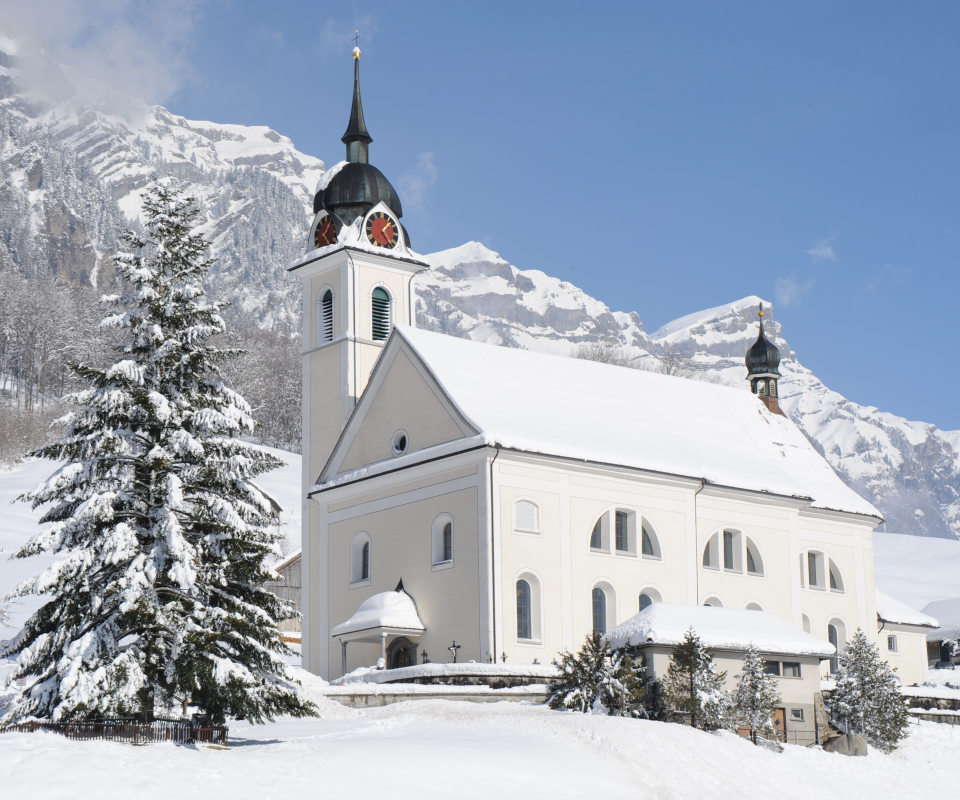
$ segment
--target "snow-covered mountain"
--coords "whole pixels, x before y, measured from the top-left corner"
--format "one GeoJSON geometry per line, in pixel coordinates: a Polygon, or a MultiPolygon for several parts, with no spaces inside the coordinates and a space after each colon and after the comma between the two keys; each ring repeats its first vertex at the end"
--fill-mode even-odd
{"type": "MultiPolygon", "coordinates": [[[[12,268],[31,278],[96,283],[107,279],[109,257],[116,248],[115,231],[137,215],[141,191],[159,176],[172,175],[185,182],[204,202],[208,220],[204,228],[219,261],[211,276],[211,294],[234,303],[229,312],[235,320],[290,332],[299,330],[300,282],[287,276],[285,266],[303,254],[312,210],[312,195],[325,167],[320,159],[300,153],[289,139],[267,128],[192,121],[112,92],[73,85],[69,71],[37,54],[20,53],[17,43],[0,36],[0,269],[12,268]],[[25,83],[26,65],[31,76],[44,73],[43,88],[25,83]]],[[[614,311],[574,286],[538,271],[519,270],[479,243],[470,243],[425,258],[433,268],[417,278],[418,323],[438,331],[501,344],[569,354],[581,343],[615,341],[629,360],[650,369],[684,356],[682,372],[746,388],[743,354],[756,334],[756,296],[688,316],[648,335],[638,314],[614,311]]],[[[800,363],[781,334],[770,308],[768,331],[782,352],[781,404],[847,482],[884,511],[888,530],[950,538],[960,535],[960,432],[946,432],[850,402],[828,388],[800,363]]]]}
{"type": "Polygon", "coordinates": [[[282,267],[303,253],[311,215],[313,191],[325,167],[320,159],[298,152],[289,139],[268,128],[192,121],[106,90],[74,85],[69,71],[36,52],[22,52],[18,43],[0,35],[0,265],[11,265],[29,277],[51,274],[71,282],[99,282],[116,246],[114,230],[138,214],[142,189],[161,176],[175,176],[203,201],[208,220],[204,228],[218,262],[213,272],[211,289],[218,297],[234,303],[230,313],[253,319],[263,326],[296,329],[299,325],[299,282],[288,278],[282,267]]]}
{"type": "MultiPolygon", "coordinates": [[[[521,271],[476,242],[426,257],[433,270],[417,277],[419,326],[492,343],[569,355],[582,343],[600,340],[615,343],[635,365],[655,369],[660,364],[682,364],[681,373],[696,379],[719,381],[748,391],[744,355],[757,336],[757,311],[761,298],[753,297],[685,316],[648,335],[637,313],[615,312],[574,286],[538,271],[521,271]]],[[[950,538],[960,537],[960,432],[944,432],[929,424],[915,422],[854,403],[830,389],[801,364],[782,335],[771,304],[764,300],[767,334],[782,352],[780,403],[843,479],[884,513],[886,530],[950,538]]]]}

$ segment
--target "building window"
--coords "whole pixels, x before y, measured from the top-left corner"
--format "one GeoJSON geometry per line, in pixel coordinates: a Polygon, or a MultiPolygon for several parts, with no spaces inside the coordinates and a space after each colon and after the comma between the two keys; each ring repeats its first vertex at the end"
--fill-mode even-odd
{"type": "Polygon", "coordinates": [[[453,556],[453,517],[449,514],[445,513],[437,516],[432,525],[432,562],[435,568],[444,568],[452,566],[453,556]]]}
{"type": "Polygon", "coordinates": [[[724,606],[721,600],[715,596],[711,596],[706,599],[703,604],[706,608],[707,607],[723,608],[724,606]]]}
{"type": "Polygon", "coordinates": [[[808,633],[812,633],[812,627],[810,617],[806,613],[802,613],[802,627],[804,632],[808,633]]]}
{"type": "Polygon", "coordinates": [[[841,573],[838,567],[831,559],[829,563],[830,587],[831,591],[840,593],[844,592],[844,585],[841,573]]]}
{"type": "Polygon", "coordinates": [[[524,500],[516,502],[514,511],[515,521],[515,530],[530,533],[539,533],[539,520],[538,509],[536,505],[529,501],[524,500]]]}
{"type": "Polygon", "coordinates": [[[846,631],[845,626],[840,620],[834,619],[829,622],[827,627],[828,641],[835,647],[837,652],[834,656],[830,658],[830,673],[835,675],[838,670],[839,666],[839,653],[844,650],[846,638],[846,631]]]}
{"type": "Polygon", "coordinates": [[[653,601],[649,595],[645,593],[641,593],[639,597],[639,611],[642,611],[653,604],[653,601]]]}
{"type": "Polygon", "coordinates": [[[822,555],[814,552],[807,552],[807,576],[809,588],[823,588],[821,583],[822,569],[822,555]]]}
{"type": "Polygon", "coordinates": [[[763,610],[759,603],[755,602],[750,602],[745,606],[745,610],[762,611],[763,610]]]}
{"type": "Polygon", "coordinates": [[[780,663],[777,661],[771,661],[765,660],[763,663],[763,672],[767,675],[780,676],[780,663]]]}
{"type": "Polygon", "coordinates": [[[708,541],[704,549],[702,563],[704,568],[711,569],[719,569],[719,552],[718,535],[714,534],[708,541]]]}
{"type": "Polygon", "coordinates": [[[617,510],[615,514],[616,544],[616,550],[619,552],[629,552],[629,540],[628,517],[627,512],[617,510]]]}
{"type": "Polygon", "coordinates": [[[598,550],[602,549],[602,518],[599,518],[595,524],[591,536],[590,545],[591,549],[598,550]]]}
{"type": "Polygon", "coordinates": [[[746,539],[746,552],[747,570],[748,574],[755,576],[764,576],[764,568],[763,561],[758,548],[748,536],[746,539]]]}
{"type": "Polygon", "coordinates": [[[887,647],[888,651],[894,653],[898,653],[898,643],[896,635],[887,635],[887,647]]]}
{"type": "Polygon", "coordinates": [[[334,337],[333,305],[334,297],[332,289],[327,288],[322,294],[318,306],[318,344],[332,341],[334,337]]]}
{"type": "Polygon", "coordinates": [[[766,380],[760,380],[757,385],[758,389],[758,396],[766,396],[766,380]]]}
{"type": "Polygon", "coordinates": [[[742,572],[742,539],[741,534],[737,531],[725,530],[723,533],[723,567],[725,571],[738,572],[742,572]]]}
{"type": "Polygon", "coordinates": [[[771,379],[769,383],[769,393],[771,397],[777,397],[777,385],[775,380],[771,379]]]}
{"type": "Polygon", "coordinates": [[[828,590],[832,592],[841,594],[845,592],[844,583],[841,572],[837,564],[823,552],[811,550],[801,554],[801,563],[802,567],[801,582],[802,587],[823,591],[828,590]]]}
{"type": "Polygon", "coordinates": [[[804,719],[803,709],[791,709],[791,720],[796,721],[803,721],[804,719]]]}
{"type": "Polygon", "coordinates": [[[409,443],[407,433],[403,430],[397,430],[394,434],[391,440],[391,446],[392,452],[395,457],[404,454],[406,451],[409,443]]]}
{"type": "Polygon", "coordinates": [[[359,584],[366,585],[370,582],[371,566],[371,547],[370,538],[366,532],[360,532],[354,538],[351,544],[351,554],[350,581],[352,585],[359,584]]]}
{"type": "Polygon", "coordinates": [[[372,340],[379,341],[387,339],[391,329],[391,303],[389,294],[382,288],[378,287],[373,290],[371,299],[372,307],[372,340]]]}
{"type": "Polygon", "coordinates": [[[642,555],[644,556],[655,557],[656,554],[654,549],[653,540],[645,525],[641,527],[642,533],[642,555]]]}
{"type": "Polygon", "coordinates": [[[801,678],[801,666],[799,662],[782,662],[782,676],[786,678],[801,678]]]}
{"type": "Polygon", "coordinates": [[[652,587],[643,587],[639,595],[639,610],[642,611],[653,604],[663,602],[662,596],[659,591],[652,587]]]}
{"type": "Polygon", "coordinates": [[[517,638],[523,640],[532,640],[532,630],[531,621],[532,615],[531,592],[530,584],[526,580],[522,579],[517,581],[516,585],[517,603],[517,638]]]}
{"type": "Polygon", "coordinates": [[[603,635],[606,631],[606,594],[601,588],[595,587],[592,592],[592,611],[593,633],[603,635]]]}

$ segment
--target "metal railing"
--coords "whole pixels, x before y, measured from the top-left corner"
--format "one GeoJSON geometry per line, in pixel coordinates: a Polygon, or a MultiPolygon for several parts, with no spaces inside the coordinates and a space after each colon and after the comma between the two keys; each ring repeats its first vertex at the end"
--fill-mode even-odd
{"type": "Polygon", "coordinates": [[[178,744],[203,743],[227,747],[228,727],[219,725],[195,726],[188,720],[157,719],[149,724],[128,719],[101,719],[71,722],[52,722],[34,721],[0,726],[0,733],[50,731],[74,740],[102,740],[143,744],[166,742],[178,744]]]}

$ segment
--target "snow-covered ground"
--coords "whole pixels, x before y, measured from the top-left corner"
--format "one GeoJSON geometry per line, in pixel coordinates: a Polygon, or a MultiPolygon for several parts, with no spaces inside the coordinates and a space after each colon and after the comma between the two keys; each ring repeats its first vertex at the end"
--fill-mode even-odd
{"type": "Polygon", "coordinates": [[[317,797],[486,798],[655,798],[662,800],[746,797],[880,799],[936,796],[960,783],[960,727],[926,723],[912,727],[912,734],[896,754],[850,758],[790,745],[780,754],[757,748],[731,734],[705,734],[679,725],[556,712],[540,707],[506,703],[485,705],[444,701],[420,701],[360,711],[325,704],[324,719],[280,722],[259,727],[233,723],[229,751],[166,745],[143,747],[101,742],[72,742],[52,734],[0,734],[0,782],[4,796],[54,799],[93,796],[100,798],[288,798],[306,791],[317,797]]]}

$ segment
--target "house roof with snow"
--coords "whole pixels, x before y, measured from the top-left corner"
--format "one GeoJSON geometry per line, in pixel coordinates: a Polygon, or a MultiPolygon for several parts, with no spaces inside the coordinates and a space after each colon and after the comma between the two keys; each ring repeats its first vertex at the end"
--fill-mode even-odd
{"type": "Polygon", "coordinates": [[[484,444],[587,462],[614,465],[705,480],[709,484],[796,498],[812,506],[880,518],[879,511],[844,484],[791,420],[771,413],[747,390],[583,360],[490,345],[397,325],[381,359],[382,364],[391,345],[404,344],[420,361],[475,435],[335,476],[327,466],[317,490],[430,458],[484,444]]]}
{"type": "Polygon", "coordinates": [[[604,636],[612,648],[639,647],[646,645],[676,646],[681,643],[691,627],[704,645],[709,649],[743,651],[753,644],[764,653],[826,658],[835,655],[835,647],[828,642],[805,632],[767,612],[714,607],[661,603],[655,603],[618,626],[604,636]]]}
{"type": "Polygon", "coordinates": [[[361,603],[357,611],[346,621],[334,627],[331,632],[331,637],[354,641],[380,641],[382,631],[392,635],[417,635],[425,631],[425,627],[419,617],[415,602],[401,587],[396,590],[375,594],[361,603]]]}
{"type": "Polygon", "coordinates": [[[876,589],[876,603],[877,613],[880,620],[888,623],[924,627],[937,628],[940,624],[937,619],[925,613],[916,610],[896,599],[876,589]]]}

